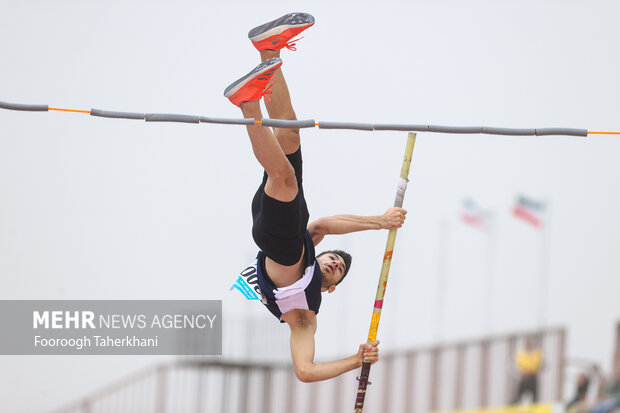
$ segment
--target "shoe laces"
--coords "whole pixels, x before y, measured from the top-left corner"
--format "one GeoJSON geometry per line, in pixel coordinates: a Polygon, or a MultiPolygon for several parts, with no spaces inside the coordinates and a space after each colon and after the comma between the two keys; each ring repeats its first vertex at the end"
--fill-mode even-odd
{"type": "Polygon", "coordinates": [[[292,39],[283,46],[292,51],[296,51],[297,49],[295,46],[297,41],[303,39],[303,36],[296,39],[292,39]]]}
{"type": "Polygon", "coordinates": [[[271,99],[268,95],[272,94],[272,90],[271,89],[273,84],[271,84],[259,95],[262,97],[264,97],[265,101],[265,103],[270,103],[271,101],[271,99]]]}

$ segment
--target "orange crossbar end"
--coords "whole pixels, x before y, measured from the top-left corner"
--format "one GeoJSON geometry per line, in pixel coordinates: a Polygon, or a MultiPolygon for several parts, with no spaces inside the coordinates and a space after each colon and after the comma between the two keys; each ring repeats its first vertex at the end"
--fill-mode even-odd
{"type": "Polygon", "coordinates": [[[615,132],[597,131],[588,131],[588,134],[615,134],[620,135],[620,132],[615,132]]]}
{"type": "Polygon", "coordinates": [[[60,108],[51,108],[51,107],[47,109],[49,110],[62,111],[70,112],[85,113],[86,113],[90,114],[92,112],[85,110],[66,109],[60,108]]]}

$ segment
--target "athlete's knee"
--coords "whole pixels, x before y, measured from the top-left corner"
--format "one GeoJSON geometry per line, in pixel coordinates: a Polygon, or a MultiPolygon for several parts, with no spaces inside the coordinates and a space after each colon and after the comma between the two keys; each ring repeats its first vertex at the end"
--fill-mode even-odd
{"type": "Polygon", "coordinates": [[[280,128],[274,131],[278,141],[282,144],[282,142],[300,142],[300,133],[299,129],[286,129],[280,128]]]}
{"type": "Polygon", "coordinates": [[[290,107],[286,109],[280,114],[279,115],[280,118],[286,120],[297,120],[296,114],[292,107],[290,107]]]}

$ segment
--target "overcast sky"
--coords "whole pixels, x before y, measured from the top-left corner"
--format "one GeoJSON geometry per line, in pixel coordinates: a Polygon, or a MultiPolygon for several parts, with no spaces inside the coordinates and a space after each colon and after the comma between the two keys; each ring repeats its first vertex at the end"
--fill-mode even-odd
{"type": "MultiPolygon", "coordinates": [[[[255,66],[260,58],[247,39],[248,29],[293,10],[313,13],[317,22],[297,44],[298,52],[283,51],[283,67],[299,119],[515,127],[569,127],[603,130],[620,130],[620,27],[617,22],[620,9],[617,1],[358,1],[268,2],[148,1],[62,2],[0,0],[1,62],[0,101],[49,105],[55,107],[240,117],[239,110],[221,96],[225,87],[255,66]]],[[[284,328],[265,310],[227,289],[256,252],[251,236],[250,201],[262,175],[242,126],[145,123],[61,112],[37,113],[0,110],[0,299],[222,299],[228,320],[250,317],[282,333],[284,328]]],[[[383,351],[450,340],[536,328],[544,235],[549,239],[545,325],[568,328],[568,355],[610,364],[614,325],[620,318],[620,255],[616,254],[620,241],[620,136],[561,137],[511,137],[419,133],[405,203],[409,218],[398,236],[379,333],[383,351]],[[546,233],[512,217],[511,208],[520,193],[549,205],[546,233]],[[459,220],[460,201],[467,196],[494,214],[493,238],[459,220]]],[[[392,205],[406,138],[403,132],[335,131],[312,129],[302,131],[305,191],[312,219],[340,213],[378,215],[392,205]]],[[[57,407],[162,357],[0,357],[0,411],[31,412],[57,407]]],[[[380,231],[326,239],[320,248],[345,247],[355,256],[350,276],[333,294],[323,298],[317,336],[317,359],[351,355],[366,338],[387,233],[380,231]]]]}

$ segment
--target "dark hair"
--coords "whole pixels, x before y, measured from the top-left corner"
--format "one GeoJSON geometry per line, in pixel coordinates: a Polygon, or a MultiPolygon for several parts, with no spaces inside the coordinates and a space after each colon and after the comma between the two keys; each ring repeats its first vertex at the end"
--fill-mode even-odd
{"type": "Polygon", "coordinates": [[[322,252],[318,255],[315,257],[317,258],[323,255],[330,253],[336,254],[342,257],[344,261],[345,265],[345,271],[342,278],[334,285],[339,285],[349,272],[352,260],[352,258],[350,254],[344,251],[340,250],[328,250],[322,252]]]}

